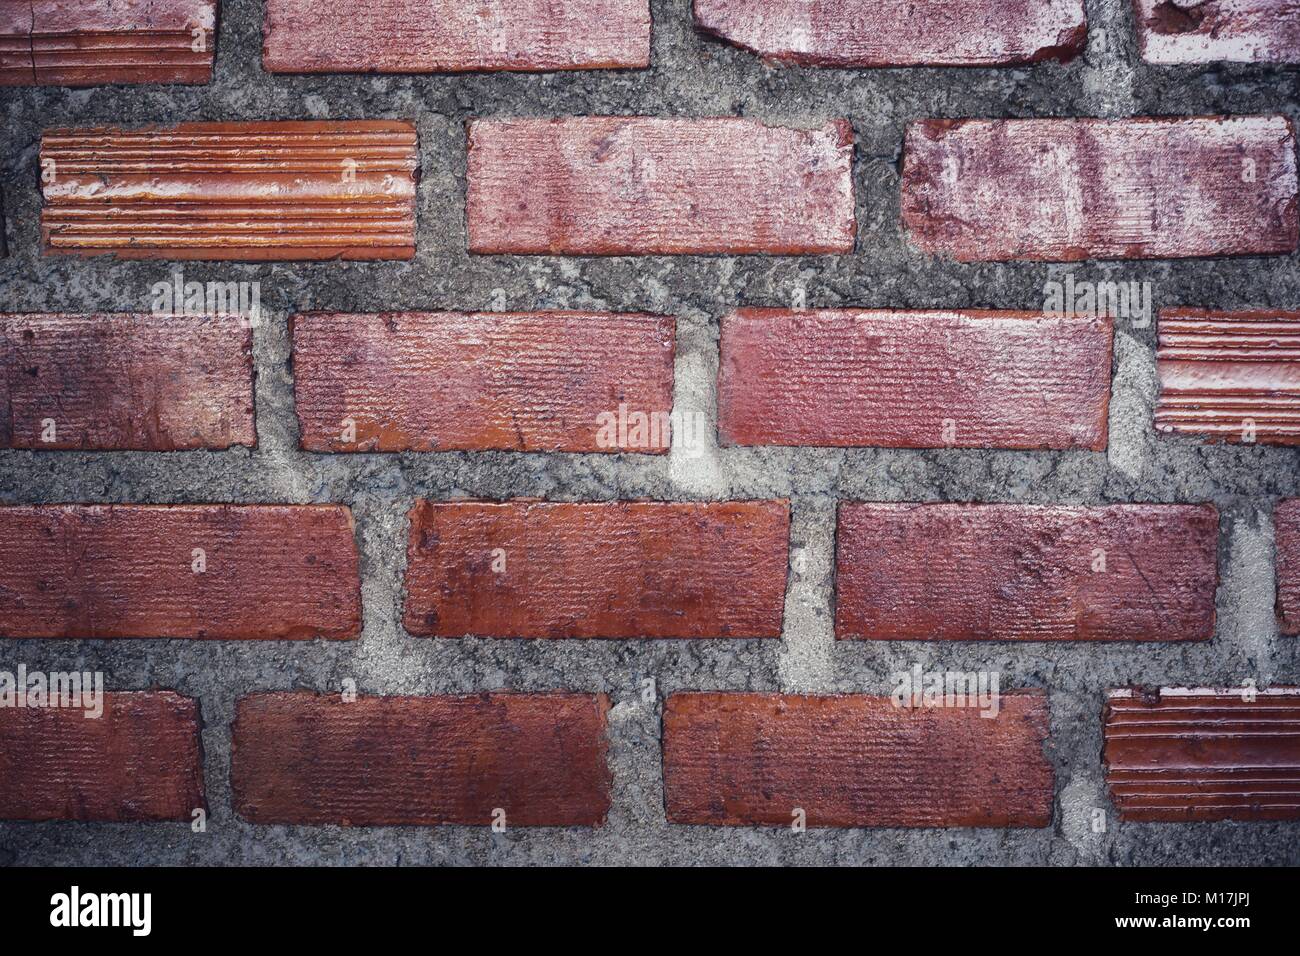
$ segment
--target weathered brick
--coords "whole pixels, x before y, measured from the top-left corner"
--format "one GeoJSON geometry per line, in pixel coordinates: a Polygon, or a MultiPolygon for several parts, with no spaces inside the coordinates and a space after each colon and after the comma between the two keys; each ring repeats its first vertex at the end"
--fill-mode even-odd
{"type": "Polygon", "coordinates": [[[1255,691],[1250,701],[1242,689],[1164,689],[1155,692],[1111,690],[1104,713],[1104,760],[1109,791],[1122,821],[1178,822],[1229,820],[1250,821],[1300,819],[1300,688],[1284,688],[1255,691]]]}
{"type": "Polygon", "coordinates": [[[771,309],[740,309],[722,320],[718,397],[719,435],[723,444],[832,446],[1054,448],[1105,449],[1110,386],[1112,325],[1109,320],[1003,312],[902,312],[845,310],[791,311],[771,309]]]}
{"type": "Polygon", "coordinates": [[[1050,506],[944,504],[845,504],[839,508],[836,620],[837,635],[843,639],[1048,641],[1055,640],[1124,641],[1208,641],[1214,634],[1218,520],[1214,506],[1124,505],[1085,508],[1050,506]]]}
{"type": "Polygon", "coordinates": [[[1275,529],[1278,597],[1277,602],[1278,615],[1282,631],[1286,634],[1300,635],[1300,498],[1279,503],[1275,510],[1275,529]]]}
{"type": "Polygon", "coordinates": [[[800,809],[811,827],[1046,827],[1050,821],[1053,795],[1053,770],[1041,751],[1048,731],[1048,700],[1042,691],[1001,694],[996,717],[982,716],[979,707],[898,707],[891,697],[855,696],[813,697],[755,693],[677,693],[667,698],[663,719],[663,773],[668,820],[677,824],[790,826],[800,809]]]}
{"type": "Polygon", "coordinates": [[[1146,62],[1158,64],[1200,64],[1224,61],[1288,63],[1300,63],[1300,5],[1291,0],[1133,0],[1142,56],[1146,62]]]}
{"type": "Polygon", "coordinates": [[[0,592],[7,597],[0,611],[0,638],[115,638],[298,639],[355,637],[360,631],[360,589],[357,553],[350,510],[336,505],[53,505],[0,507],[0,592]]]}
{"type": "Polygon", "coordinates": [[[1291,253],[1298,245],[1296,141],[1291,121],[1282,116],[1121,119],[931,120],[908,125],[903,176],[903,218],[914,242],[924,251],[962,261],[1132,259],[1291,253]]]}
{"type": "Polygon", "coordinates": [[[518,502],[419,502],[411,512],[404,626],[412,634],[443,637],[478,636],[533,638],[774,638],[780,636],[786,583],[789,511],[785,501],[704,503],[616,502],[593,503],[518,502]]]}
{"type": "Polygon", "coordinates": [[[538,71],[644,67],[649,66],[651,22],[648,0],[504,0],[486,8],[445,0],[432,3],[413,0],[371,0],[363,5],[347,0],[268,0],[264,25],[263,66],[270,72],[447,72],[499,70],[538,71]]]}
{"type": "Polygon", "coordinates": [[[552,693],[528,694],[496,693],[454,697],[361,697],[349,703],[340,697],[293,692],[253,694],[239,700],[233,731],[231,782],[235,812],[253,823],[376,825],[503,824],[511,826],[600,826],[609,808],[611,779],[606,763],[608,699],[602,694],[552,693]]]}
{"type": "Polygon", "coordinates": [[[1088,37],[1083,0],[891,0],[737,0],[694,0],[695,24],[703,31],[762,55],[765,60],[812,66],[874,67],[927,65],[992,66],[1072,59],[1082,51],[1088,37]]]}
{"type": "Polygon", "coordinates": [[[475,120],[469,124],[467,219],[471,253],[615,255],[738,253],[804,254],[852,252],[856,228],[851,170],[853,132],[843,119],[814,130],[775,127],[744,118],[577,117],[556,120],[532,119],[475,120]]]}
{"type": "Polygon", "coordinates": [[[1155,414],[1155,426],[1162,431],[1195,434],[1213,441],[1300,445],[1300,312],[1261,310],[1236,312],[1188,309],[1165,309],[1160,314],[1156,363],[1161,392],[1155,414]]]}
{"type": "Polygon", "coordinates": [[[242,260],[409,259],[414,255],[415,229],[416,131],[411,123],[390,121],[309,122],[185,123],[173,127],[58,129],[44,133],[40,155],[44,201],[41,224],[45,252],[90,255],[111,253],[121,258],[242,260]]]}
{"type": "Polygon", "coordinates": [[[525,314],[408,313],[377,315],[310,313],[293,317],[295,396],[302,446],[311,451],[501,450],[587,452],[666,451],[671,428],[660,427],[658,445],[623,440],[605,424],[640,413],[666,426],[673,406],[674,319],[647,315],[556,312],[525,314]]]}
{"type": "Polygon", "coordinates": [[[191,821],[194,810],[205,809],[199,711],[197,701],[170,691],[108,692],[102,696],[103,714],[93,719],[77,707],[0,707],[0,819],[20,820],[137,821],[191,821]]]}
{"type": "Polygon", "coordinates": [[[113,315],[0,314],[0,445],[6,448],[123,450],[223,449],[235,445],[256,445],[250,329],[232,317],[113,315]]]}

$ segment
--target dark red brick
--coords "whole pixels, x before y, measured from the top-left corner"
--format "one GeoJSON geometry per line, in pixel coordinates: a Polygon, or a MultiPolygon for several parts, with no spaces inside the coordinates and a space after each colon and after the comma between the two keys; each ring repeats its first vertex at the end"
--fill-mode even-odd
{"type": "Polygon", "coordinates": [[[1300,6],[1290,0],[1133,0],[1141,51],[1144,60],[1150,63],[1171,65],[1222,62],[1300,63],[1300,6]]]}
{"type": "Polygon", "coordinates": [[[1275,510],[1275,526],[1278,596],[1277,600],[1278,616],[1284,634],[1300,635],[1300,498],[1279,503],[1275,510]]]}

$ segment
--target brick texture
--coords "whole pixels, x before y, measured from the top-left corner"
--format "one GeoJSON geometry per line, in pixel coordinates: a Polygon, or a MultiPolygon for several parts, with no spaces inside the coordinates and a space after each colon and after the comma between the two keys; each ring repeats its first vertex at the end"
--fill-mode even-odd
{"type": "Polygon", "coordinates": [[[470,635],[531,638],[774,638],[780,636],[786,583],[789,513],[786,501],[693,504],[644,502],[570,503],[468,502],[419,502],[410,514],[405,625],[412,634],[445,637],[470,635]]]}
{"type": "Polygon", "coordinates": [[[379,315],[309,314],[293,317],[295,396],[303,448],[314,451],[500,450],[586,452],[667,451],[670,429],[663,429],[656,447],[639,447],[629,440],[619,441],[617,425],[621,405],[625,422],[633,412],[667,416],[673,408],[674,319],[654,316],[559,312],[527,314],[406,313],[379,315]]]}
{"type": "Polygon", "coordinates": [[[45,252],[90,255],[111,253],[121,258],[245,260],[408,259],[414,255],[415,227],[416,131],[411,123],[390,121],[329,122],[184,123],[174,127],[59,129],[47,131],[42,139],[42,235],[45,252]]]}
{"type": "Polygon", "coordinates": [[[486,8],[445,0],[371,0],[363,5],[347,0],[268,0],[264,28],[263,66],[271,72],[450,72],[497,70],[534,71],[645,67],[649,65],[651,22],[648,0],[505,0],[486,8]]]}
{"type": "Polygon", "coordinates": [[[975,707],[899,707],[888,697],[857,696],[813,697],[750,693],[678,693],[666,699],[663,721],[663,773],[668,820],[676,824],[790,826],[799,807],[812,827],[1046,827],[1051,819],[1054,774],[1041,749],[1048,732],[1048,701],[1041,691],[1002,695],[997,717],[983,717],[975,707]]]}
{"type": "Polygon", "coordinates": [[[360,632],[360,586],[350,510],[341,506],[217,505],[62,505],[0,507],[0,593],[7,597],[0,611],[0,636],[15,638],[149,638],[268,639],[351,638],[360,632]]]}
{"type": "Polygon", "coordinates": [[[530,694],[498,693],[459,697],[362,697],[348,703],[340,697],[296,692],[257,694],[240,699],[233,729],[231,780],[235,813],[254,823],[389,825],[488,824],[503,811],[505,826],[600,826],[610,805],[611,777],[605,762],[607,698],[603,695],[556,693],[530,694]]]}
{"type": "Polygon", "coordinates": [[[1300,498],[1279,503],[1274,512],[1277,563],[1278,615],[1282,633],[1300,636],[1300,498]]]}
{"type": "Polygon", "coordinates": [[[581,117],[555,120],[527,119],[480,120],[469,123],[467,219],[471,253],[614,255],[736,253],[808,254],[853,252],[855,224],[851,164],[854,134],[845,120],[811,130],[776,127],[741,118],[685,119],[641,117],[581,117]]]}
{"type": "Polygon", "coordinates": [[[767,60],[811,66],[875,67],[928,65],[991,66],[1071,59],[1080,53],[1088,40],[1083,0],[893,0],[726,0],[694,0],[695,23],[701,30],[761,55],[767,60]]]}
{"type": "Polygon", "coordinates": [[[1296,138],[1289,119],[1279,116],[1115,120],[929,120],[908,126],[904,159],[902,213],[911,240],[924,251],[962,261],[1127,259],[1286,254],[1297,248],[1296,138]]]}
{"type": "Polygon", "coordinates": [[[1254,701],[1244,700],[1242,688],[1224,690],[1167,689],[1151,694],[1127,690],[1111,691],[1104,715],[1104,760],[1109,791],[1122,821],[1176,822],[1231,820],[1250,821],[1300,819],[1300,688],[1280,688],[1257,692],[1254,701]]]}
{"type": "Polygon", "coordinates": [[[231,317],[155,317],[144,315],[106,315],[0,314],[0,447],[9,448],[168,451],[256,444],[250,330],[231,317]]]}
{"type": "Polygon", "coordinates": [[[196,700],[169,691],[105,692],[102,717],[90,719],[80,707],[0,707],[0,820],[68,820],[112,822],[190,820],[195,809],[205,809],[199,710],[196,700]]]}
{"type": "Polygon", "coordinates": [[[1146,62],[1158,64],[1202,64],[1222,61],[1245,62],[1300,63],[1300,5],[1291,0],[1133,0],[1142,56],[1146,62]]]}
{"type": "Polygon", "coordinates": [[[841,504],[838,534],[836,627],[839,638],[903,640],[1096,641],[1191,641],[1214,636],[1218,516],[1213,506],[1127,505],[1087,508],[1046,506],[935,504],[841,504]]]}
{"type": "Polygon", "coordinates": [[[1105,449],[1107,442],[1107,413],[1110,389],[1112,328],[1110,320],[987,312],[786,311],[742,308],[722,320],[718,400],[719,432],[723,444],[844,446],[1105,449]]]}

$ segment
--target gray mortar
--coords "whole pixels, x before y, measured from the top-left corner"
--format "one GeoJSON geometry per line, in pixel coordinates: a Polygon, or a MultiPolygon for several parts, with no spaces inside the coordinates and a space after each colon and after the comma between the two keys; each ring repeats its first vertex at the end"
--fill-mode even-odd
{"type": "MultiPolygon", "coordinates": [[[[1137,61],[1128,0],[1089,0],[1093,34],[1105,29],[1108,45],[1071,64],[997,70],[824,70],[771,67],[692,30],[688,0],[654,0],[653,66],[648,70],[536,75],[270,77],[261,70],[259,0],[224,1],[211,86],[6,89],[2,184],[11,257],[0,263],[4,311],[147,310],[149,286],[170,274],[170,264],[40,257],[37,145],[44,126],[293,118],[415,118],[421,146],[417,256],[411,263],[185,264],[186,279],[258,280],[273,317],[255,333],[259,449],[168,454],[0,452],[0,502],[345,502],[355,509],[363,578],[364,634],[357,642],[11,641],[0,647],[0,669],[104,670],[110,688],[170,687],[201,699],[210,824],[203,835],[184,825],[0,824],[0,863],[410,863],[1275,864],[1300,862],[1300,824],[1119,825],[1107,801],[1100,764],[1102,703],[1107,686],[1300,683],[1296,640],[1279,637],[1272,613],[1274,589],[1271,513],[1277,498],[1300,494],[1298,450],[1211,446],[1152,433],[1154,328],[1118,330],[1110,453],[705,448],[697,457],[518,454],[318,455],[298,452],[285,316],[302,307],[368,311],[402,308],[651,310],[678,317],[677,397],[713,417],[718,317],[736,304],[1039,309],[1044,282],[1067,268],[1033,263],[961,265],[929,258],[908,247],[899,227],[899,163],[904,122],[927,117],[1254,113],[1297,114],[1300,72],[1249,66],[1154,70],[1137,61]],[[641,680],[654,678],[659,696],[688,688],[890,693],[889,674],[919,661],[926,669],[1000,670],[1003,686],[1049,687],[1057,798],[1052,826],[1041,830],[765,830],[667,826],[660,773],[660,707],[641,702],[641,680]],[[614,114],[748,115],[803,126],[847,116],[857,133],[858,252],[846,257],[531,258],[466,255],[464,227],[465,119],[471,116],[614,114]],[[835,643],[831,624],[834,511],[839,500],[1036,502],[1214,502],[1222,511],[1218,634],[1196,645],[835,643]],[[529,496],[560,500],[791,498],[792,562],[783,641],[572,642],[413,639],[400,628],[407,511],[417,498],[529,496]],[[614,804],[602,829],[563,829],[259,827],[232,815],[228,780],[229,726],[238,696],[259,689],[337,690],[348,677],[366,694],[567,689],[609,692],[614,804]],[[1093,809],[1107,811],[1106,833],[1091,829],[1093,809]]],[[[1073,265],[1077,279],[1151,280],[1157,305],[1300,307],[1296,256],[1205,261],[1073,265]]]]}

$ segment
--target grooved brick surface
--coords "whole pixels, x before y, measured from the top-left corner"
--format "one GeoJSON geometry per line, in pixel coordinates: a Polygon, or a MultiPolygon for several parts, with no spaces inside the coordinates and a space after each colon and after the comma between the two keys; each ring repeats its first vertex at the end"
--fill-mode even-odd
{"type": "Polygon", "coordinates": [[[856,229],[852,177],[853,130],[845,120],[810,130],[779,127],[743,118],[576,117],[563,119],[475,120],[468,125],[467,222],[471,253],[614,255],[738,253],[804,254],[853,252],[856,229]]]}
{"type": "Polygon", "coordinates": [[[262,65],[272,72],[406,72],[514,70],[531,71],[645,67],[649,65],[651,22],[648,0],[501,0],[486,6],[460,3],[453,0],[369,0],[361,5],[352,0],[267,0],[262,65]]]}
{"type": "Polygon", "coordinates": [[[834,446],[1052,448],[1105,449],[1107,442],[1107,413],[1110,393],[1112,324],[1109,320],[990,312],[791,311],[741,308],[722,320],[718,399],[719,433],[722,444],[834,446]]]}
{"type": "Polygon", "coordinates": [[[707,503],[613,502],[604,503],[494,502],[423,502],[411,510],[404,625],[412,634],[445,637],[470,635],[531,638],[779,638],[786,585],[789,515],[785,501],[707,503]]]}
{"type": "Polygon", "coordinates": [[[1142,56],[1149,63],[1170,65],[1211,63],[1221,61],[1278,63],[1300,63],[1300,3],[1295,0],[1132,0],[1142,56]]]}
{"type": "Polygon", "coordinates": [[[911,239],[921,250],[961,261],[1129,259],[1288,254],[1297,247],[1296,137],[1290,120],[1282,116],[1151,119],[929,120],[908,125],[904,156],[902,214],[911,239]]]}
{"type": "Polygon", "coordinates": [[[40,220],[46,253],[113,254],[121,258],[242,260],[411,259],[415,250],[416,131],[412,123],[392,121],[330,122],[185,123],[173,127],[53,129],[42,135],[40,155],[44,206],[40,220]]]}
{"type": "Polygon", "coordinates": [[[0,595],[0,637],[273,639],[348,638],[359,635],[361,622],[358,559],[349,508],[332,505],[52,505],[0,507],[0,595]]]}
{"type": "Polygon", "coordinates": [[[1111,691],[1104,714],[1104,761],[1109,792],[1122,820],[1143,822],[1300,820],[1300,688],[1277,688],[1255,692],[1255,700],[1245,700],[1241,688],[1220,690],[1198,689],[1164,689],[1151,695],[1129,690],[1111,691]]]}
{"type": "Polygon", "coordinates": [[[497,693],[458,697],[361,697],[350,703],[339,697],[294,692],[253,694],[239,700],[233,731],[231,782],[235,812],[253,823],[392,825],[490,824],[504,812],[504,826],[600,826],[610,806],[611,777],[605,762],[607,698],[602,694],[553,693],[525,694],[497,693]]]}
{"type": "Polygon", "coordinates": [[[143,450],[219,449],[256,443],[253,401],[252,332],[232,317],[118,315],[0,314],[0,448],[143,450]]]}
{"type": "Polygon", "coordinates": [[[1218,518],[1214,506],[1122,505],[1086,508],[1051,506],[940,504],[845,504],[839,510],[836,612],[837,635],[842,638],[902,640],[1101,641],[1207,641],[1214,635],[1218,518]]]}
{"type": "Polygon", "coordinates": [[[375,315],[310,313],[293,317],[294,385],[302,446],[311,451],[500,450],[586,452],[667,451],[670,428],[664,428],[654,448],[634,433],[621,439],[616,427],[622,405],[624,422],[633,414],[669,416],[673,407],[674,319],[648,315],[558,312],[526,314],[406,313],[375,315]]]}
{"type": "Polygon", "coordinates": [[[81,707],[0,707],[0,820],[68,820],[113,822],[191,820],[193,811],[205,807],[198,701],[167,690],[103,693],[103,715],[91,719],[81,707]]]}
{"type": "Polygon", "coordinates": [[[677,693],[666,699],[663,721],[663,771],[668,820],[675,824],[791,826],[796,808],[803,809],[809,827],[1046,827],[1051,820],[1054,774],[1041,749],[1048,732],[1048,703],[1042,691],[1002,694],[996,717],[983,717],[978,707],[900,707],[889,697],[859,696],[813,697],[755,693],[677,693]]]}
{"type": "Polygon", "coordinates": [[[926,65],[991,66],[1071,59],[1082,51],[1088,38],[1083,0],[878,0],[694,0],[695,23],[701,30],[762,55],[767,60],[813,66],[869,67],[926,65]]]}
{"type": "Polygon", "coordinates": [[[1300,498],[1278,503],[1274,513],[1277,564],[1278,614],[1282,633],[1300,636],[1300,498]]]}

